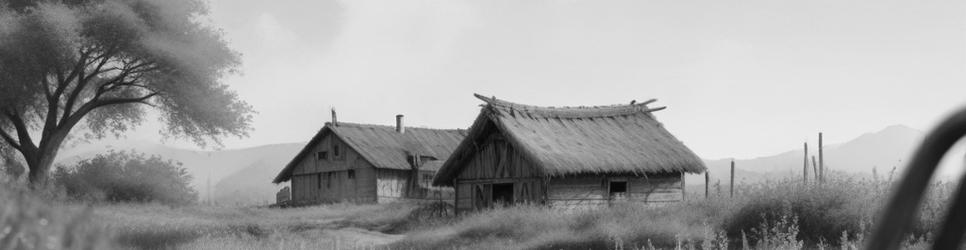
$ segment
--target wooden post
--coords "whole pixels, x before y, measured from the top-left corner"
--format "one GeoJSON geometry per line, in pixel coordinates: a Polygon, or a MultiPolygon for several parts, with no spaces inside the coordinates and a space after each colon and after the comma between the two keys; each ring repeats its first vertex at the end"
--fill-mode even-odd
{"type": "Polygon", "coordinates": [[[730,177],[730,197],[732,197],[733,199],[734,193],[734,184],[735,166],[734,159],[731,160],[730,177]]]}
{"type": "Polygon", "coordinates": [[[807,142],[805,142],[804,145],[804,152],[803,171],[803,185],[807,185],[808,169],[808,149],[807,142]]]}
{"type": "Polygon", "coordinates": [[[815,183],[818,183],[819,177],[819,172],[816,159],[814,155],[810,158],[812,158],[812,163],[814,175],[814,179],[815,183]]]}
{"type": "Polygon", "coordinates": [[[819,156],[819,168],[821,181],[823,184],[826,180],[825,175],[824,161],[823,154],[823,135],[820,131],[818,136],[819,156]]]}
{"type": "Polygon", "coordinates": [[[681,183],[682,197],[682,201],[686,201],[687,197],[686,186],[685,179],[686,181],[686,174],[685,172],[681,172],[681,183]]]}
{"type": "Polygon", "coordinates": [[[710,179],[709,175],[709,171],[706,171],[705,174],[705,196],[707,200],[709,197],[710,186],[709,185],[710,179]]]}

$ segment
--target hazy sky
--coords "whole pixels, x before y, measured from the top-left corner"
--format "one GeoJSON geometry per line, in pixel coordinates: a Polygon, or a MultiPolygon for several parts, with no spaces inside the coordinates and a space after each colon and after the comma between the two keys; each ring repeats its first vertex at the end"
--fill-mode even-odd
{"type": "MultiPolygon", "coordinates": [[[[850,1],[836,0],[778,1],[571,1],[461,1],[445,0],[379,1],[211,0],[211,23],[223,29],[228,40],[244,57],[243,73],[224,80],[258,111],[250,138],[225,140],[227,149],[274,143],[307,141],[329,118],[328,109],[335,106],[342,121],[392,125],[395,114],[405,113],[408,125],[444,128],[467,128],[479,111],[480,101],[472,97],[473,92],[526,104],[556,106],[617,104],[656,98],[669,109],[655,113],[660,122],[701,157],[712,158],[763,156],[799,147],[804,140],[815,141],[816,133],[823,130],[829,143],[841,142],[897,123],[926,130],[952,109],[966,102],[966,1],[850,1]]],[[[157,125],[148,124],[128,138],[156,140],[157,125]]],[[[178,146],[191,146],[185,142],[167,141],[178,146]]]]}

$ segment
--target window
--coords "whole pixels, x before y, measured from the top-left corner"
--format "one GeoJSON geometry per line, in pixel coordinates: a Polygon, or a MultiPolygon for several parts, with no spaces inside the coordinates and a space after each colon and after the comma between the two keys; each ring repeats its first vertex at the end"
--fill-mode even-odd
{"type": "Polygon", "coordinates": [[[347,175],[348,177],[346,178],[350,179],[354,179],[355,177],[355,171],[353,170],[348,170],[347,175]]]}
{"type": "Polygon", "coordinates": [[[317,178],[317,188],[320,189],[322,188],[322,175],[321,173],[316,176],[317,178]]]}
{"type": "Polygon", "coordinates": [[[610,184],[609,193],[612,194],[623,194],[627,192],[627,182],[625,181],[611,181],[610,184]]]}
{"type": "Polygon", "coordinates": [[[332,174],[333,174],[332,172],[328,172],[327,174],[326,172],[326,188],[331,188],[331,184],[332,174]]]}
{"type": "Polygon", "coordinates": [[[337,158],[340,156],[341,156],[341,154],[339,145],[333,145],[333,156],[337,158]]]}
{"type": "Polygon", "coordinates": [[[320,160],[324,160],[328,159],[328,152],[326,151],[319,151],[321,152],[317,152],[317,159],[320,160]]]}

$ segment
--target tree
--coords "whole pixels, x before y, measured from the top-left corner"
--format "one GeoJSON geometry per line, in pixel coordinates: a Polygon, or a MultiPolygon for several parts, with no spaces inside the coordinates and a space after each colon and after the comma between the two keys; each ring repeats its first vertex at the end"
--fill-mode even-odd
{"type": "Polygon", "coordinates": [[[55,182],[64,188],[68,197],[72,199],[90,201],[129,202],[157,202],[180,205],[194,203],[198,197],[197,192],[189,185],[193,177],[179,163],[153,156],[148,157],[143,154],[132,152],[112,152],[105,154],[97,155],[92,158],[80,162],[72,168],[60,167],[53,174],[55,182]]]}
{"type": "Polygon", "coordinates": [[[200,0],[0,0],[0,139],[22,155],[29,170],[28,179],[32,184],[44,184],[59,148],[75,127],[84,127],[84,136],[99,138],[109,134],[118,135],[143,121],[148,109],[155,110],[164,126],[162,134],[169,137],[186,138],[202,146],[212,142],[220,145],[220,138],[226,136],[247,137],[253,112],[251,106],[241,100],[219,80],[225,75],[234,72],[240,62],[238,53],[229,48],[218,30],[205,25],[202,19],[207,13],[207,5],[200,0]]]}

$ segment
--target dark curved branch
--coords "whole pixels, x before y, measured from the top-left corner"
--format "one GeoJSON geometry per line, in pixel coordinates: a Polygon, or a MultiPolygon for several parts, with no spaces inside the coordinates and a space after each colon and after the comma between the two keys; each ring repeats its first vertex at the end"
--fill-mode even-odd
{"type": "Polygon", "coordinates": [[[100,107],[111,105],[125,104],[138,103],[142,104],[151,105],[147,100],[159,94],[158,92],[153,92],[142,97],[132,98],[110,98],[101,100],[96,103],[95,108],[100,107]]]}
{"type": "Polygon", "coordinates": [[[4,130],[0,129],[0,136],[7,144],[16,149],[19,151],[21,148],[20,144],[16,142],[16,140],[4,130]]]}
{"type": "Polygon", "coordinates": [[[5,115],[14,126],[17,133],[20,148],[21,152],[28,153],[24,151],[31,151],[37,149],[33,142],[30,135],[26,124],[21,117],[17,114],[8,110],[4,115],[5,115]]]}
{"type": "MultiPolygon", "coordinates": [[[[950,148],[966,134],[966,108],[958,111],[946,119],[936,128],[927,135],[913,156],[902,179],[899,183],[883,212],[880,216],[872,235],[866,245],[866,249],[885,250],[891,250],[898,249],[917,213],[925,191],[941,159],[950,148]]],[[[945,249],[939,243],[949,244],[949,242],[937,241],[933,249],[945,249]]],[[[963,236],[961,231],[956,235],[949,236],[958,239],[963,236]]],[[[955,249],[959,245],[943,245],[955,249]]],[[[964,211],[947,211],[951,214],[964,211]]],[[[940,234],[946,234],[950,232],[944,231],[940,234]]],[[[957,196],[963,196],[960,192],[957,196]]]]}

